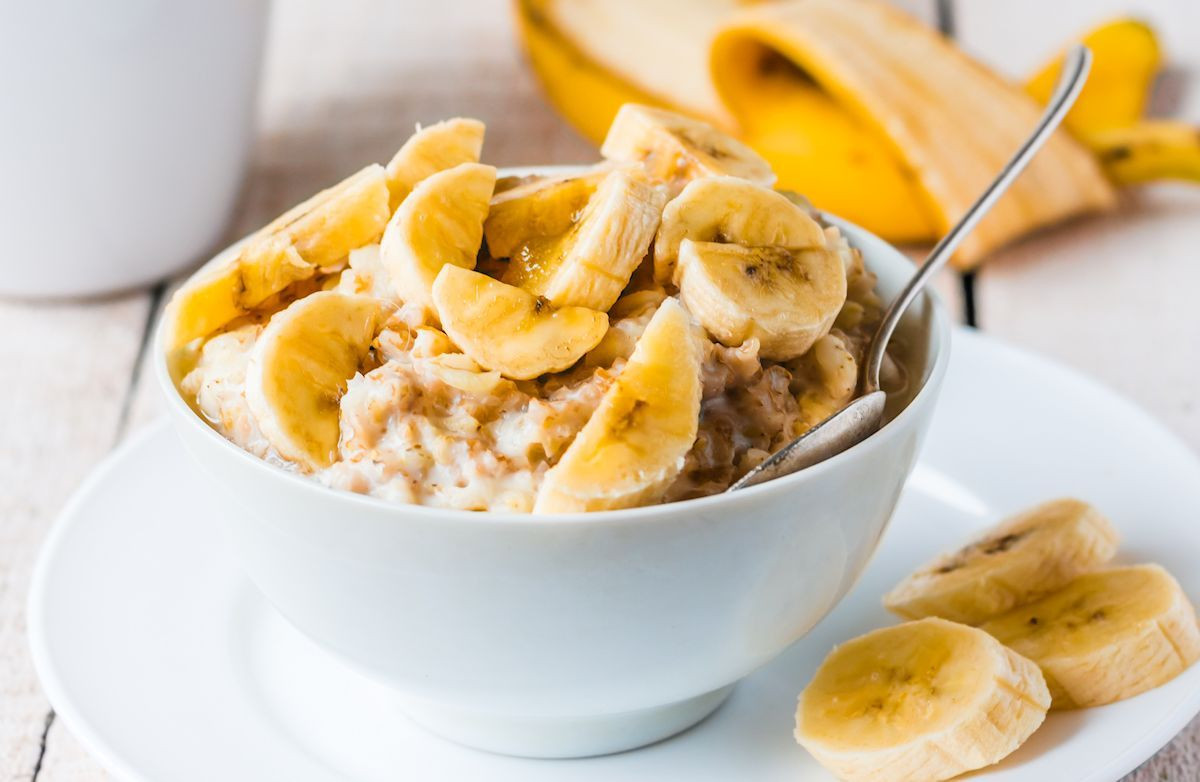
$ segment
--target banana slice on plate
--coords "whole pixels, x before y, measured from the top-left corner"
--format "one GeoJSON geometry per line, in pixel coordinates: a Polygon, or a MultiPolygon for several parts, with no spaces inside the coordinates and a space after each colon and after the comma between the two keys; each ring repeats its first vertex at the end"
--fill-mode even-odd
{"type": "Polygon", "coordinates": [[[389,309],[377,298],[327,291],[310,294],[273,316],[253,347],[245,379],[245,395],[248,407],[266,438],[280,455],[309,471],[328,466],[335,460],[340,434],[340,400],[349,380],[358,372],[389,309]]]}
{"type": "Polygon", "coordinates": [[[610,160],[643,163],[653,178],[669,183],[673,192],[678,192],[688,181],[703,177],[727,175],[738,177],[768,187],[775,182],[776,177],[768,162],[749,147],[708,124],[674,112],[633,103],[627,103],[622,106],[613,120],[601,148],[601,155],[610,160]]]}
{"type": "Polygon", "coordinates": [[[611,166],[599,165],[583,173],[565,176],[549,177],[518,185],[493,196],[489,213],[484,225],[484,233],[490,254],[497,258],[509,258],[529,251],[527,246],[562,236],[577,222],[583,210],[601,182],[612,170],[611,166]]]}
{"type": "Polygon", "coordinates": [[[393,213],[418,183],[436,172],[448,169],[463,163],[477,163],[480,158],[485,132],[485,125],[477,119],[453,118],[417,130],[396,153],[386,167],[387,183],[390,194],[390,209],[393,213]]]}
{"type": "Polygon", "coordinates": [[[701,337],[686,311],[675,299],[668,299],[659,306],[631,356],[589,420],[546,475],[535,504],[536,513],[578,512],[632,507],[657,501],[683,468],[684,458],[696,439],[701,397],[701,337]]]}
{"type": "Polygon", "coordinates": [[[391,278],[393,288],[403,302],[432,306],[431,290],[435,279],[443,266],[449,264],[473,270],[483,234],[483,223],[487,214],[496,176],[494,167],[475,163],[464,163],[449,169],[435,173],[422,180],[405,199],[387,224],[380,246],[381,262],[391,278]]]}
{"type": "Polygon", "coordinates": [[[821,226],[801,208],[779,192],[733,177],[713,177],[693,181],[665,207],[654,247],[654,268],[656,281],[663,285],[676,283],[676,264],[681,243],[685,238],[703,242],[730,243],[753,247],[783,247],[795,249],[826,246],[826,236],[821,226]]]}
{"type": "Polygon", "coordinates": [[[1200,634],[1195,611],[1176,580],[1160,566],[1151,564],[1110,569],[1082,575],[1055,593],[984,624],[981,628],[1015,651],[1040,664],[1057,709],[1099,706],[1136,695],[1171,680],[1200,658],[1200,634]]]}
{"type": "Polygon", "coordinates": [[[846,299],[847,286],[844,263],[837,253],[826,246],[796,249],[774,246],[758,247],[683,240],[680,246],[677,275],[680,300],[713,337],[726,346],[736,347],[753,338],[759,339],[761,357],[784,362],[802,355],[830,330],[846,299]]]}
{"type": "Polygon", "coordinates": [[[463,351],[485,369],[494,370],[511,379],[525,380],[568,368],[599,343],[609,326],[606,313],[580,307],[553,308],[547,301],[521,289],[493,279],[483,274],[447,264],[439,273],[432,290],[433,302],[446,333],[463,351]]]}
{"type": "Polygon", "coordinates": [[[822,765],[847,782],[899,782],[943,780],[999,762],[1015,750],[1042,724],[1052,699],[1037,665],[1009,649],[979,629],[934,618],[876,630],[839,646],[827,657],[801,695],[797,709],[795,737],[822,765]]]}
{"type": "Polygon", "coordinates": [[[1057,590],[1077,576],[1102,566],[1116,554],[1119,536],[1112,524],[1092,506],[1076,499],[1060,499],[1039,505],[1005,520],[959,550],[939,556],[902,581],[884,597],[884,607],[905,618],[936,616],[977,626],[988,619],[1057,590]]]}
{"type": "Polygon", "coordinates": [[[577,216],[562,235],[541,237],[521,245],[520,251],[512,257],[502,279],[506,282],[543,297],[556,306],[580,306],[606,312],[618,298],[646,253],[655,235],[666,198],[665,191],[637,168],[627,167],[608,172],[577,216]]]}
{"type": "Polygon", "coordinates": [[[383,167],[373,164],[290,210],[247,239],[237,252],[194,275],[174,294],[164,317],[166,350],[173,351],[210,334],[239,317],[256,310],[295,283],[313,278],[322,268],[341,263],[351,250],[377,241],[388,218],[388,193],[383,167]]]}

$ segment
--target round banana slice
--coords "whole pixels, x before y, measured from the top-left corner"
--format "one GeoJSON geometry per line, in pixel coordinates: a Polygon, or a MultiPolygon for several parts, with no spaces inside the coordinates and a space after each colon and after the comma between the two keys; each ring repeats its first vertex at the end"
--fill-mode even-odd
{"type": "Polygon", "coordinates": [[[202,269],[175,292],[164,317],[166,350],[172,351],[212,333],[241,316],[258,309],[297,282],[313,278],[321,268],[340,263],[354,250],[378,239],[388,218],[387,189],[383,167],[373,164],[293,208],[247,239],[236,254],[202,269]]]}
{"type": "Polygon", "coordinates": [[[599,343],[609,326],[606,313],[580,307],[553,308],[547,301],[528,292],[473,271],[447,264],[439,273],[432,290],[433,302],[446,334],[469,356],[485,369],[494,370],[511,379],[525,380],[568,368],[599,343]]]}
{"type": "Polygon", "coordinates": [[[665,192],[637,168],[627,167],[612,171],[606,175],[565,233],[523,243],[518,253],[511,258],[502,280],[545,298],[556,306],[580,306],[606,312],[618,298],[647,252],[656,232],[666,198],[665,192]]]}
{"type": "Polygon", "coordinates": [[[934,782],[997,763],[1018,748],[1042,724],[1052,699],[1037,665],[1008,649],[980,629],[932,618],[877,630],[838,646],[830,653],[800,696],[796,717],[795,739],[823,765],[846,782],[934,782]]]}
{"type": "Polygon", "coordinates": [[[1096,569],[1115,556],[1119,537],[1112,524],[1093,507],[1076,499],[1060,499],[1039,505],[1005,520],[959,550],[939,556],[902,581],[884,597],[884,607],[905,618],[935,616],[974,625],[1057,590],[1080,574],[1096,569]]]}
{"type": "Polygon", "coordinates": [[[383,321],[387,308],[376,298],[328,291],[314,293],[297,301],[271,318],[252,350],[245,381],[245,394],[248,407],[266,438],[279,455],[310,471],[328,466],[335,460],[339,439],[340,399],[350,379],[358,372],[383,321]]]}
{"type": "Polygon", "coordinates": [[[784,362],[802,355],[830,330],[846,299],[847,284],[844,263],[836,252],[826,247],[795,249],[774,246],[758,247],[683,240],[680,246],[677,278],[680,300],[713,337],[726,346],[736,347],[753,338],[759,339],[761,357],[784,362]]]}
{"type": "Polygon", "coordinates": [[[537,513],[577,512],[632,507],[658,501],[683,467],[684,459],[696,439],[701,397],[701,337],[686,311],[672,298],[661,304],[638,341],[634,352],[588,421],[558,461],[547,473],[534,506],[537,513]]]}
{"type": "Polygon", "coordinates": [[[1133,696],[1172,680],[1200,657],[1200,630],[1193,607],[1175,579],[1160,566],[1151,564],[1100,571],[1080,576],[1059,591],[984,624],[981,628],[1015,651],[1040,664],[1057,709],[1098,706],[1133,696]]]}
{"type": "Polygon", "coordinates": [[[681,242],[686,238],[696,241],[739,244],[754,247],[776,246],[796,249],[826,246],[826,238],[822,227],[802,209],[778,192],[734,177],[714,177],[693,181],[665,207],[654,247],[654,268],[656,281],[663,285],[676,283],[676,263],[681,242]]]}
{"type": "Polygon", "coordinates": [[[482,240],[483,226],[488,210],[496,175],[494,167],[473,163],[466,163],[432,174],[417,184],[389,221],[383,235],[380,250],[382,264],[391,278],[393,288],[403,302],[432,306],[431,291],[433,283],[442,267],[449,264],[473,270],[482,240]]]}
{"type": "Polygon", "coordinates": [[[613,120],[601,148],[601,154],[607,159],[626,162],[642,162],[653,177],[672,185],[672,192],[677,192],[690,180],[705,177],[726,175],[738,177],[768,187],[775,182],[776,177],[768,162],[749,147],[706,123],[674,112],[627,102],[622,106],[613,120]]]}
{"type": "Polygon", "coordinates": [[[437,172],[448,169],[463,163],[479,162],[486,126],[478,120],[465,118],[453,118],[417,130],[398,151],[386,166],[387,184],[390,195],[390,209],[394,212],[405,198],[420,181],[437,172]]]}

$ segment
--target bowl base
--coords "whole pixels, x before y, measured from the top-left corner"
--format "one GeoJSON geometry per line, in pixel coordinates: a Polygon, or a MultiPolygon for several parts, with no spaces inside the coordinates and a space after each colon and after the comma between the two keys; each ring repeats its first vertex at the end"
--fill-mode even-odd
{"type": "Polygon", "coordinates": [[[614,714],[574,718],[513,716],[482,713],[427,703],[406,702],[402,709],[413,721],[437,735],[463,745],[499,754],[538,758],[574,758],[610,754],[640,747],[668,738],[697,724],[716,710],[733,691],[733,684],[705,694],[670,704],[614,714]]]}

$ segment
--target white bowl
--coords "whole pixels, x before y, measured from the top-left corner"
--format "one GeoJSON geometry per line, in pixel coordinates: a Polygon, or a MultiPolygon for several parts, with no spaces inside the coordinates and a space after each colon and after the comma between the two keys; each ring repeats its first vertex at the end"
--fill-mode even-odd
{"type": "MultiPolygon", "coordinates": [[[[186,405],[169,376],[160,338],[156,343],[156,370],[175,428],[198,465],[230,500],[226,529],[243,569],[278,611],[320,646],[396,691],[399,704],[414,720],[455,741],[492,751],[529,756],[566,757],[608,753],[644,745],[683,730],[713,712],[742,678],[803,637],[850,588],[874,551],[918,454],[945,370],[949,344],[948,320],[933,297],[916,305],[906,326],[928,348],[920,392],[891,422],[855,448],[799,473],[735,493],[631,510],[552,516],[465,512],[399,504],[332,489],[265,463],[221,437],[186,405]]],[[[875,272],[885,297],[897,291],[913,270],[910,262],[892,247],[861,229],[838,222],[875,272]]]]}

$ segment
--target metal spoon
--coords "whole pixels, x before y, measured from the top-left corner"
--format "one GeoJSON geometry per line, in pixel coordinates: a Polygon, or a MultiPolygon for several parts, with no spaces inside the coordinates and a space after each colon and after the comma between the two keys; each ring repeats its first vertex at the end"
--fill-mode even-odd
{"type": "Polygon", "coordinates": [[[886,348],[904,313],[934,275],[1019,175],[1057,127],[1081,91],[1090,67],[1092,55],[1086,47],[1077,45],[1067,55],[1053,95],[1035,129],[997,177],[952,229],[942,238],[887,310],[869,346],[861,380],[862,395],[812,429],[781,448],[731,486],[729,492],[750,486],[803,469],[833,456],[857,444],[881,427],[887,394],[880,388],[880,374],[886,348]]]}

